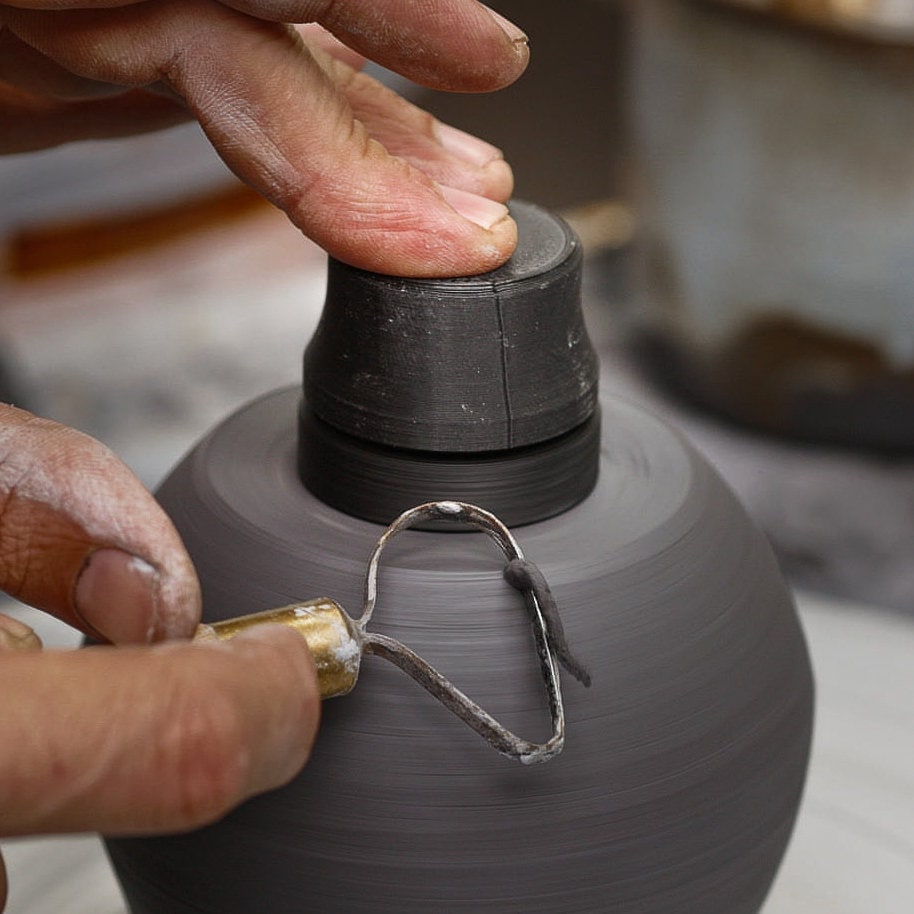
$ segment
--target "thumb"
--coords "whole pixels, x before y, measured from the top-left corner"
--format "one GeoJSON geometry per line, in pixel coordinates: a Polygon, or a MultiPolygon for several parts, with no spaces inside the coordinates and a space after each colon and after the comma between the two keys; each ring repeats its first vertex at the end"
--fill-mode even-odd
{"type": "Polygon", "coordinates": [[[89,633],[114,643],[143,643],[191,634],[199,617],[200,594],[192,564],[172,523],[134,474],[106,447],[82,433],[4,404],[0,409],[0,589],[89,633]]]}

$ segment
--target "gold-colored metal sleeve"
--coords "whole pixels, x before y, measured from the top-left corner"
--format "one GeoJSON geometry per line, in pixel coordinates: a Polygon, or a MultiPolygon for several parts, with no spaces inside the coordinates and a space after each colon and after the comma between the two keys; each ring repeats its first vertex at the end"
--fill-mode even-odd
{"type": "Polygon", "coordinates": [[[313,656],[317,670],[321,697],[325,699],[346,694],[356,685],[362,653],[361,638],[350,617],[338,604],[329,599],[323,598],[258,613],[199,626],[194,641],[228,640],[243,631],[265,624],[280,624],[293,629],[305,639],[313,656]]]}

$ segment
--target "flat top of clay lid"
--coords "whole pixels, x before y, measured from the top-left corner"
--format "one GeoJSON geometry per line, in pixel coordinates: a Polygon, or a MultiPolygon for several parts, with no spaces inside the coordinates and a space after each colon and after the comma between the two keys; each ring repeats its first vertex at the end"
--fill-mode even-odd
{"type": "Polygon", "coordinates": [[[579,243],[576,237],[562,220],[553,214],[531,203],[515,200],[510,203],[510,212],[518,226],[518,245],[513,255],[505,264],[493,271],[481,274],[440,279],[395,279],[398,285],[421,286],[433,291],[452,292],[461,295],[478,289],[490,289],[494,286],[521,283],[541,276],[565,262],[579,243]]]}
{"type": "MultiPolygon", "coordinates": [[[[566,259],[571,248],[575,246],[576,240],[565,224],[553,215],[534,205],[521,201],[514,201],[509,208],[518,226],[518,245],[515,252],[505,265],[483,276],[490,282],[512,282],[543,274],[557,266],[566,259]]],[[[467,277],[468,282],[481,277],[467,277]]]]}
{"type": "Polygon", "coordinates": [[[716,3],[762,13],[864,39],[892,44],[914,44],[914,0],[712,0],[716,3]]]}

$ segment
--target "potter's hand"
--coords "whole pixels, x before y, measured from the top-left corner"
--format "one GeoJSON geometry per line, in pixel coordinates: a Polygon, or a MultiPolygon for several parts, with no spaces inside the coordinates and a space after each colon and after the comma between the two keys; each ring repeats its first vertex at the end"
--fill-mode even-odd
{"type": "Polygon", "coordinates": [[[8,0],[0,3],[0,151],[22,151],[82,138],[111,136],[159,128],[192,116],[198,120],[223,159],[239,176],[287,212],[297,226],[336,257],[367,269],[402,275],[455,275],[492,269],[508,258],[516,242],[516,229],[503,204],[512,191],[511,171],[495,148],[440,123],[358,71],[364,55],[420,83],[442,89],[473,92],[500,88],[520,76],[529,55],[521,32],[474,0],[147,0],[8,0]],[[297,32],[288,22],[311,23],[297,32]]]}
{"type": "MultiPolygon", "coordinates": [[[[0,588],[96,636],[119,645],[72,651],[28,650],[34,639],[22,624],[0,618],[0,835],[93,830],[125,834],[181,830],[210,821],[250,795],[284,783],[305,764],[320,713],[315,673],[303,638],[275,626],[225,643],[202,645],[174,639],[193,635],[199,614],[199,589],[192,566],[170,521],[130,471],[106,448],[80,433],[7,406],[0,406],[0,588]]],[[[0,910],[6,882],[0,860],[0,910]]]]}

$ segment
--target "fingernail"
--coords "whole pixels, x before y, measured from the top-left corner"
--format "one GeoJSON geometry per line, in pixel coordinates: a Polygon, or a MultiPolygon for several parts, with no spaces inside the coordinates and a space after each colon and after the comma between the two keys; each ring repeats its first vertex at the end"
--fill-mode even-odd
{"type": "Polygon", "coordinates": [[[481,167],[494,161],[504,159],[500,149],[473,135],[443,123],[437,123],[435,128],[438,140],[442,147],[457,158],[481,167]]]}
{"type": "Polygon", "coordinates": [[[452,208],[469,221],[487,230],[491,229],[499,222],[508,216],[509,210],[505,205],[481,196],[465,191],[440,185],[441,193],[452,208]]]}
{"type": "Polygon", "coordinates": [[[496,22],[508,36],[511,41],[516,45],[526,47],[529,42],[528,35],[515,24],[486,5],[485,8],[490,14],[496,22]]]}
{"type": "Polygon", "coordinates": [[[92,553],[87,559],[77,579],[74,595],[76,614],[94,632],[111,642],[117,644],[150,642],[154,636],[157,620],[158,575],[154,567],[143,559],[114,548],[103,548],[92,553]]]}
{"type": "Polygon", "coordinates": [[[18,620],[4,615],[0,615],[0,650],[13,650],[18,651],[39,650],[42,646],[41,640],[30,627],[18,620]]]}

